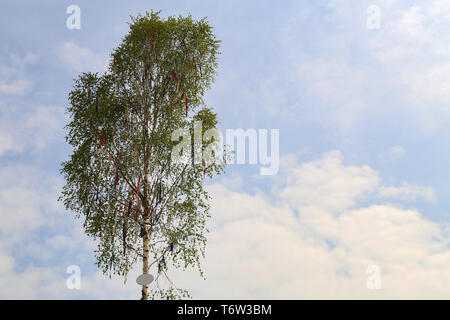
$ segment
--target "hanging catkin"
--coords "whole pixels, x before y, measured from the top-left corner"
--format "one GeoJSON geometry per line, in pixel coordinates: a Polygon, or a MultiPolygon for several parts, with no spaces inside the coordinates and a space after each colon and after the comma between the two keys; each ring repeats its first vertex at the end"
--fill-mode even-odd
{"type": "Polygon", "coordinates": [[[116,164],[115,180],[115,185],[118,185],[119,181],[119,162],[120,156],[119,154],[116,164]]]}
{"type": "Polygon", "coordinates": [[[140,201],[140,187],[141,175],[139,175],[137,187],[136,192],[137,203],[136,214],[136,220],[138,219],[139,211],[140,211],[139,207],[140,201]]]}
{"type": "Polygon", "coordinates": [[[169,199],[169,214],[167,222],[167,227],[171,226],[170,225],[171,219],[173,212],[173,199],[176,189],[176,185],[172,190],[169,199]]]}
{"type": "Polygon", "coordinates": [[[195,152],[194,147],[194,143],[192,143],[191,146],[191,163],[193,168],[195,166],[195,162],[193,161],[195,161],[194,156],[195,152]]]}
{"type": "Polygon", "coordinates": [[[123,223],[122,233],[123,241],[123,250],[125,256],[126,254],[126,235],[127,237],[126,222],[124,218],[123,223]]]}
{"type": "Polygon", "coordinates": [[[111,278],[113,265],[114,259],[115,258],[114,251],[112,251],[112,254],[110,262],[110,273],[109,277],[111,278]]]}

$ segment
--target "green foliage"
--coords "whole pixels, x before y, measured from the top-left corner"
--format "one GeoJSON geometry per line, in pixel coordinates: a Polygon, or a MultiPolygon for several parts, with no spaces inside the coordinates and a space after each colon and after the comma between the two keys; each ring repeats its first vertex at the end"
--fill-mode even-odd
{"type": "MultiPolygon", "coordinates": [[[[132,266],[143,258],[143,244],[142,229],[150,241],[150,265],[156,264],[160,266],[158,276],[166,274],[167,266],[171,265],[177,268],[197,267],[202,275],[200,260],[204,254],[205,244],[206,220],[209,216],[208,195],[203,186],[206,164],[176,163],[171,162],[171,153],[176,141],[171,141],[171,134],[176,129],[185,128],[191,131],[194,121],[202,121],[203,131],[217,127],[217,116],[211,109],[201,105],[204,93],[212,84],[216,71],[219,44],[206,20],[195,21],[190,17],[172,17],[162,20],[157,12],[132,18],[129,32],[118,47],[112,52],[108,71],[103,75],[83,73],[75,81],[74,87],[69,96],[70,106],[67,111],[71,119],[66,128],[68,132],[66,140],[74,149],[68,161],[63,162],[61,171],[67,181],[60,198],[68,209],[84,220],[85,233],[99,242],[96,252],[97,263],[104,273],[124,275],[125,279],[132,266]]],[[[187,292],[170,286],[166,291],[160,288],[157,281],[151,296],[165,298],[186,297],[187,292]]],[[[210,177],[223,171],[223,162],[217,161],[206,174],[210,177]]]]}

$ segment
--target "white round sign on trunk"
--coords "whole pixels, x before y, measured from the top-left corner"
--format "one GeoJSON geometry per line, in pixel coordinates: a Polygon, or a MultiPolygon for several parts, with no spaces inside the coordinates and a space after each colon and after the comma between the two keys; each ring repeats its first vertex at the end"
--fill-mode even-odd
{"type": "Polygon", "coordinates": [[[150,274],[143,274],[139,276],[138,276],[136,280],[137,284],[142,285],[147,285],[151,283],[154,279],[154,277],[150,274]]]}

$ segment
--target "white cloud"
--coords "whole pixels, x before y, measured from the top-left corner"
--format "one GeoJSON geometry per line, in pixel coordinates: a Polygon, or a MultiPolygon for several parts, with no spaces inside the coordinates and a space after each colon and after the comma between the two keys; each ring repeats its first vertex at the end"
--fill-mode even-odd
{"type": "Polygon", "coordinates": [[[436,196],[433,188],[420,186],[403,182],[401,186],[397,187],[393,186],[385,187],[381,187],[380,194],[382,197],[399,199],[406,201],[414,201],[419,198],[423,198],[428,201],[432,202],[436,202],[436,196]]]}
{"type": "Polygon", "coordinates": [[[36,62],[39,58],[36,54],[30,51],[22,55],[8,51],[4,51],[4,55],[0,56],[0,73],[4,76],[14,76],[19,74],[23,74],[26,70],[27,66],[36,62]]]}
{"type": "Polygon", "coordinates": [[[107,68],[108,61],[107,57],[95,53],[90,49],[81,47],[74,43],[70,42],[64,42],[57,47],[57,52],[63,62],[67,63],[69,67],[77,72],[104,72],[107,68]]]}
{"type": "Polygon", "coordinates": [[[358,198],[376,189],[380,181],[378,175],[374,170],[367,166],[360,167],[350,166],[343,166],[341,162],[341,153],[337,151],[331,151],[323,158],[295,167],[290,168],[288,183],[283,189],[279,191],[279,197],[292,205],[301,207],[318,206],[325,210],[339,211],[352,206],[358,198]],[[294,183],[302,180],[301,184],[294,183]],[[344,184],[346,188],[341,188],[344,184]]]}
{"type": "Polygon", "coordinates": [[[14,143],[14,139],[9,133],[5,132],[2,133],[0,133],[0,155],[5,153],[8,151],[17,151],[21,149],[19,148],[18,150],[17,147],[14,143]]]}
{"type": "Polygon", "coordinates": [[[391,74],[386,79],[386,84],[399,89],[404,93],[404,99],[408,106],[408,113],[412,113],[420,122],[423,130],[433,130],[447,124],[450,114],[447,104],[450,98],[448,87],[450,79],[450,46],[448,45],[450,38],[447,31],[450,26],[450,5],[447,1],[434,0],[412,5],[404,9],[400,7],[390,8],[388,16],[384,21],[382,29],[367,41],[372,55],[391,74]]]}
{"type": "MultiPolygon", "coordinates": [[[[320,159],[285,169],[284,174],[288,174],[287,184],[272,194],[273,200],[263,194],[252,195],[217,184],[211,186],[213,226],[209,237],[207,257],[205,261],[207,280],[198,284],[194,276],[187,278],[184,273],[176,276],[186,287],[194,288],[194,298],[278,299],[325,298],[390,298],[449,298],[450,275],[447,271],[447,266],[450,262],[449,235],[445,228],[423,218],[417,210],[401,208],[391,204],[377,204],[375,199],[363,206],[360,200],[373,198],[381,190],[386,190],[377,174],[372,168],[343,165],[339,152],[330,152],[320,159]],[[380,265],[382,272],[382,290],[370,290],[366,288],[367,267],[371,265],[380,265]]],[[[395,192],[388,192],[390,197],[404,199],[406,190],[411,191],[410,185],[404,185],[395,192]]]]}
{"type": "Polygon", "coordinates": [[[447,130],[450,117],[448,84],[450,80],[450,36],[447,31],[450,26],[450,3],[441,0],[421,1],[410,4],[388,0],[378,3],[362,2],[350,7],[345,1],[331,0],[322,6],[327,7],[327,13],[313,6],[307,15],[299,15],[302,4],[287,14],[287,19],[281,19],[279,45],[283,48],[281,61],[288,61],[289,70],[286,76],[290,79],[289,83],[298,83],[299,90],[288,91],[309,103],[303,106],[302,117],[346,131],[382,119],[396,119],[400,122],[411,123],[426,133],[438,130],[447,130]],[[366,10],[369,5],[378,5],[381,10],[381,29],[372,30],[366,29],[366,10]],[[301,43],[305,38],[312,43],[307,45],[301,43]]]}
{"type": "MultiPolygon", "coordinates": [[[[66,213],[61,204],[56,202],[60,191],[60,181],[37,170],[21,165],[0,167],[0,211],[2,215],[0,222],[0,299],[43,299],[114,298],[118,299],[122,298],[137,299],[139,294],[139,287],[131,281],[127,286],[123,287],[123,280],[114,276],[112,280],[98,272],[92,273],[85,269],[92,263],[85,256],[92,257],[96,245],[83,234],[80,221],[75,222],[73,216],[66,213]],[[70,264],[81,265],[81,290],[69,290],[66,285],[67,277],[66,269],[70,264]]],[[[135,278],[137,272],[133,272],[130,276],[135,278]]]]}
{"type": "Polygon", "coordinates": [[[23,95],[27,92],[31,85],[31,82],[26,80],[17,80],[9,83],[5,81],[0,81],[0,94],[19,95],[23,95]]]}
{"type": "Polygon", "coordinates": [[[390,162],[398,160],[406,154],[406,150],[401,146],[397,145],[390,147],[379,155],[380,160],[384,162],[390,162]]]}
{"type": "Polygon", "coordinates": [[[139,288],[136,284],[129,284],[125,286],[123,280],[117,277],[110,279],[99,272],[92,274],[85,274],[81,267],[81,288],[72,290],[67,287],[66,282],[70,275],[66,272],[68,266],[54,266],[38,267],[31,265],[27,266],[23,271],[16,271],[17,263],[13,257],[0,249],[0,299],[85,299],[89,298],[96,299],[137,299],[139,288]]]}
{"type": "Polygon", "coordinates": [[[24,238],[32,231],[43,225],[51,225],[54,221],[56,211],[62,208],[56,202],[57,195],[55,190],[56,182],[54,177],[48,177],[44,180],[39,170],[23,165],[4,165],[0,171],[0,203],[2,215],[2,220],[0,224],[0,234],[10,241],[2,245],[12,244],[24,238]]]}
{"type": "MultiPolygon", "coordinates": [[[[412,200],[420,196],[430,197],[435,194],[429,189],[406,183],[397,188],[384,186],[377,172],[370,167],[345,165],[340,152],[332,150],[319,159],[298,165],[291,156],[285,161],[281,179],[285,183],[268,194],[257,190],[252,194],[243,191],[237,178],[225,180],[223,184],[213,184],[208,187],[212,196],[212,216],[206,260],[204,264],[207,280],[203,282],[195,271],[179,272],[169,269],[169,274],[178,286],[189,289],[195,298],[203,299],[220,298],[264,299],[341,298],[448,298],[450,294],[450,274],[446,271],[450,260],[450,234],[445,227],[424,219],[417,210],[377,203],[380,193],[392,200],[412,200]],[[382,272],[382,287],[379,291],[366,289],[367,266],[380,265],[382,272]]],[[[84,264],[93,253],[94,245],[83,236],[81,224],[73,224],[71,216],[56,214],[64,211],[54,205],[58,183],[54,182],[45,188],[38,186],[39,177],[21,167],[0,169],[0,210],[6,218],[0,226],[2,247],[0,251],[0,296],[6,298],[18,297],[33,298],[139,298],[139,289],[134,280],[139,273],[139,266],[130,274],[126,286],[120,278],[111,279],[99,273],[82,273],[82,291],[71,291],[66,288],[65,265],[50,265],[46,267],[37,267],[30,264],[18,271],[13,245],[18,245],[31,258],[46,262],[62,252],[66,253],[64,264],[84,264]],[[73,226],[65,232],[59,232],[31,246],[23,244],[29,242],[27,235],[43,226],[57,228],[62,220],[73,226]],[[14,285],[14,290],[6,289],[14,285]]]]}
{"type": "Polygon", "coordinates": [[[4,55],[0,56],[0,74],[2,78],[0,81],[0,94],[5,95],[24,95],[29,92],[32,86],[32,82],[28,80],[26,70],[28,65],[34,63],[38,58],[36,54],[29,52],[22,56],[8,52],[4,55]]]}
{"type": "Polygon", "coordinates": [[[324,107],[317,107],[308,111],[316,118],[339,126],[345,129],[353,126],[361,114],[367,107],[364,97],[364,91],[365,81],[369,76],[367,68],[351,66],[344,62],[333,59],[309,58],[299,58],[295,69],[297,76],[303,81],[307,93],[318,98],[323,103],[324,107]]]}
{"type": "Polygon", "coordinates": [[[52,141],[59,138],[55,133],[62,131],[64,115],[63,108],[51,106],[37,106],[30,110],[21,110],[3,104],[0,113],[0,156],[10,152],[15,153],[26,151],[41,150],[52,141]]]}

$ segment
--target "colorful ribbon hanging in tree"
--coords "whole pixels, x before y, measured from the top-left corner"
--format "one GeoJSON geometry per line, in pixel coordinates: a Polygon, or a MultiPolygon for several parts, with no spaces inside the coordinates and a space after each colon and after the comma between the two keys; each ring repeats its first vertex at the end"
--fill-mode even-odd
{"type": "Polygon", "coordinates": [[[103,143],[105,145],[109,144],[108,143],[106,137],[105,131],[102,129],[100,129],[99,132],[99,137],[100,139],[99,144],[99,148],[101,151],[103,143]]]}
{"type": "Polygon", "coordinates": [[[195,153],[194,146],[195,142],[191,144],[191,161],[192,167],[195,167],[195,157],[194,159],[195,155],[194,157],[195,153]]]}
{"type": "Polygon", "coordinates": [[[155,41],[156,37],[156,33],[154,33],[151,40],[150,39],[150,43],[149,47],[152,53],[156,51],[154,49],[153,46],[153,42],[155,41]]]}
{"type": "Polygon", "coordinates": [[[139,196],[140,190],[140,188],[141,174],[138,179],[138,182],[136,192],[137,205],[136,214],[136,219],[137,221],[139,215],[140,209],[139,211],[140,198],[140,194],[139,196]]]}
{"type": "Polygon", "coordinates": [[[211,168],[213,164],[212,164],[208,166],[203,170],[204,179],[206,176],[207,171],[211,168]]]}
{"type": "Polygon", "coordinates": [[[177,77],[176,73],[173,69],[172,74],[175,82],[178,83],[179,81],[177,77]]]}
{"type": "Polygon", "coordinates": [[[187,100],[185,92],[183,96],[184,98],[185,108],[186,118],[188,115],[188,105],[187,100]]]}
{"type": "Polygon", "coordinates": [[[122,234],[123,240],[122,238],[123,242],[123,247],[124,255],[126,255],[126,236],[127,238],[126,222],[124,218],[123,223],[122,234]]]}

